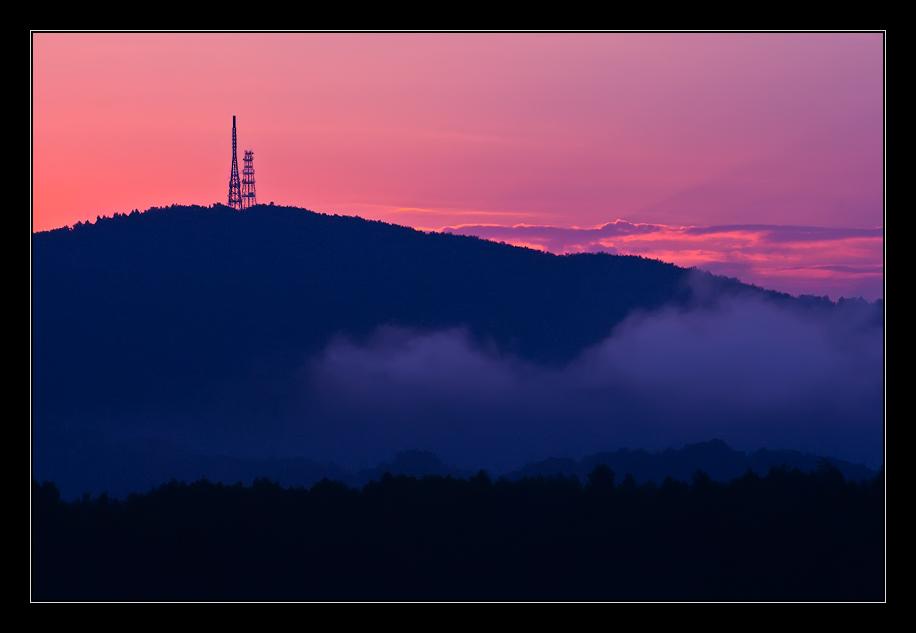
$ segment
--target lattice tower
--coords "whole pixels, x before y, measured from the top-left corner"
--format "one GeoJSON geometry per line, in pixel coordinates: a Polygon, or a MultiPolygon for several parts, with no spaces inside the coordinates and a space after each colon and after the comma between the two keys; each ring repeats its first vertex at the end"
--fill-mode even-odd
{"type": "Polygon", "coordinates": [[[245,151],[243,160],[244,162],[241,195],[242,208],[246,209],[257,205],[256,197],[255,178],[255,174],[253,166],[253,151],[245,151]]]}
{"type": "Polygon", "coordinates": [[[237,147],[236,124],[236,116],[233,116],[232,139],[232,160],[230,178],[228,200],[228,206],[235,209],[242,209],[241,189],[237,161],[237,147]]]}

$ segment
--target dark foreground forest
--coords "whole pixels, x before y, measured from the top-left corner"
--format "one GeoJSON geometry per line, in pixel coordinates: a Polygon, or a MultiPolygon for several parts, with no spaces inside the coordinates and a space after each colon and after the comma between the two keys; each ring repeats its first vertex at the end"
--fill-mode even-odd
{"type": "Polygon", "coordinates": [[[309,488],[284,488],[263,478],[251,486],[171,482],[122,502],[103,496],[65,503],[53,483],[32,484],[32,600],[884,600],[885,591],[884,471],[872,480],[850,481],[825,461],[811,473],[774,467],[765,478],[754,473],[720,484],[698,471],[691,484],[668,478],[661,485],[636,483],[632,477],[619,478],[606,466],[595,467],[584,484],[574,476],[493,481],[482,472],[472,478],[384,476],[360,489],[325,480],[309,488]]]}

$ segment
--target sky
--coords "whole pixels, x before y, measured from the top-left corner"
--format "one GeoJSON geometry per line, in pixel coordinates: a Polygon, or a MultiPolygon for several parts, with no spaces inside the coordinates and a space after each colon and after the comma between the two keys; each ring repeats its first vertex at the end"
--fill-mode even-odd
{"type": "Polygon", "coordinates": [[[226,203],[231,159],[231,120],[237,115],[239,151],[253,150],[259,202],[296,206],[330,214],[353,215],[430,230],[469,234],[558,253],[589,251],[634,254],[699,268],[793,294],[883,298],[884,170],[884,39],[881,33],[662,33],[572,34],[32,33],[32,228],[41,231],[152,206],[226,203]]]}

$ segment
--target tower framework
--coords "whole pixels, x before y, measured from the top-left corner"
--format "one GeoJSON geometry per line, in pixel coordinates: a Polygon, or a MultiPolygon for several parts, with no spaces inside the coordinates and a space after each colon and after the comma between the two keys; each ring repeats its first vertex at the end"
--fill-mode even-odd
{"type": "Polygon", "coordinates": [[[243,160],[244,164],[242,178],[241,201],[241,208],[246,209],[257,205],[255,182],[255,174],[253,166],[253,151],[245,151],[243,160]]]}
{"type": "Polygon", "coordinates": [[[236,115],[233,116],[232,137],[232,160],[230,176],[228,199],[228,206],[235,209],[242,209],[242,204],[241,189],[237,161],[237,147],[236,124],[236,115]]]}

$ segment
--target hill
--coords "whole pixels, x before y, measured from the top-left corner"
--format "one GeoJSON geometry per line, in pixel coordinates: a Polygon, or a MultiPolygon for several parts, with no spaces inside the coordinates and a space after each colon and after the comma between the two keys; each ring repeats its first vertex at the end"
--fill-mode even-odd
{"type": "MultiPolygon", "coordinates": [[[[542,363],[562,364],[606,337],[632,311],[650,311],[670,303],[687,305],[698,300],[688,269],[638,257],[586,254],[559,256],[463,236],[431,233],[359,218],[322,215],[295,208],[261,206],[240,212],[219,206],[212,208],[174,206],[112,217],[32,236],[33,403],[37,414],[145,408],[168,410],[188,406],[246,405],[236,399],[239,384],[274,399],[288,394],[290,370],[343,334],[361,341],[385,324],[429,331],[463,327],[479,342],[542,363]]],[[[784,302],[792,298],[707,274],[707,293],[752,293],[784,302]]]]}

